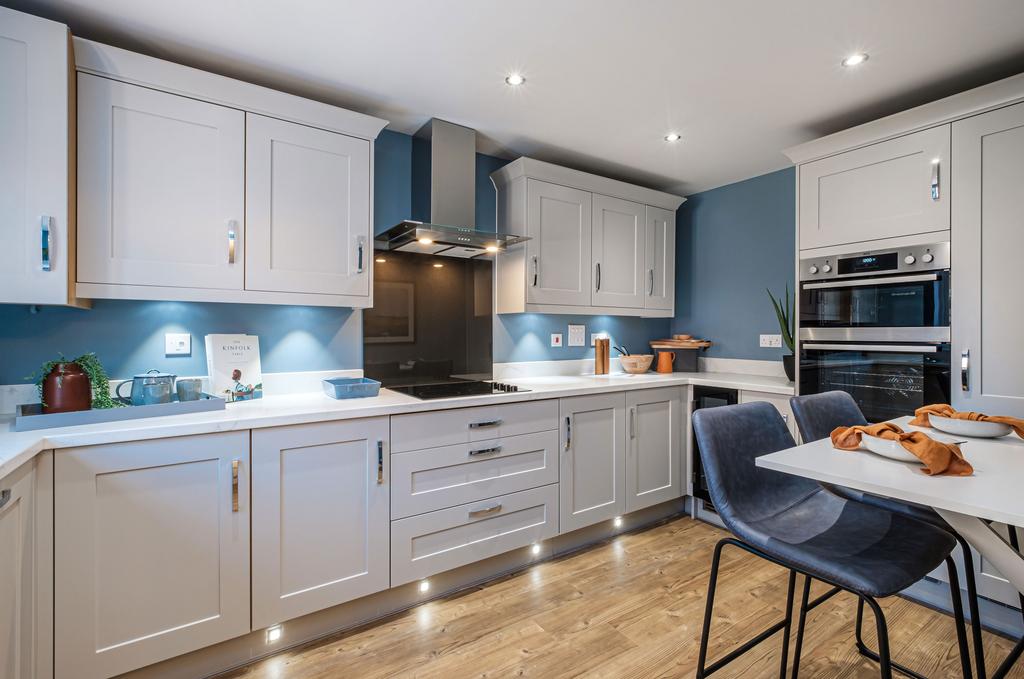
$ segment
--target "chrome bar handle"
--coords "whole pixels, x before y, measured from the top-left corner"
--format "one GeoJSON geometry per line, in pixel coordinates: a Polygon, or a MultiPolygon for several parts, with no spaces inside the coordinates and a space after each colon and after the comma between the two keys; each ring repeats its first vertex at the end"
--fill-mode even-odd
{"type": "Polygon", "coordinates": [[[468,512],[469,517],[477,517],[484,516],[498,512],[502,511],[502,503],[497,504],[489,507],[476,510],[472,510],[468,512]]]}
{"type": "Polygon", "coordinates": [[[472,450],[467,453],[471,456],[477,456],[491,454],[500,452],[502,449],[502,445],[472,450]]]}
{"type": "Polygon", "coordinates": [[[938,159],[933,159],[931,167],[931,177],[930,188],[931,198],[934,202],[940,199],[940,169],[941,161],[938,159]]]}
{"type": "Polygon", "coordinates": [[[961,387],[962,391],[966,392],[970,391],[970,350],[966,349],[961,352],[961,387]]]}
{"type": "Polygon", "coordinates": [[[231,461],[232,477],[232,512],[235,513],[239,512],[239,471],[240,461],[236,459],[231,461]]]}
{"type": "Polygon", "coordinates": [[[934,345],[886,345],[864,344],[839,344],[817,343],[805,343],[800,346],[807,350],[857,351],[872,352],[907,353],[938,353],[938,347],[934,345]]]}
{"type": "Polygon", "coordinates": [[[635,430],[635,408],[629,408],[629,423],[630,439],[636,439],[635,430]]]}
{"type": "Polygon", "coordinates": [[[566,438],[564,448],[567,452],[571,447],[571,419],[570,415],[565,417],[566,429],[566,438]]]}
{"type": "Polygon", "coordinates": [[[495,419],[493,420],[474,422],[469,423],[469,429],[475,429],[484,428],[498,426],[503,423],[503,419],[495,419]]]}
{"type": "Polygon", "coordinates": [[[364,253],[366,242],[366,237],[361,235],[357,237],[357,273],[363,273],[365,269],[364,260],[364,253]]]}
{"type": "Polygon", "coordinates": [[[836,280],[825,282],[804,283],[801,287],[805,290],[857,287],[869,287],[893,284],[902,284],[914,282],[925,282],[936,281],[940,278],[938,274],[921,274],[917,275],[883,277],[853,280],[836,280]]]}
{"type": "Polygon", "coordinates": [[[596,265],[596,291],[600,292],[601,282],[601,265],[599,261],[596,265]]]}
{"type": "Polygon", "coordinates": [[[648,270],[649,272],[649,290],[648,295],[653,297],[654,291],[654,282],[655,278],[654,276],[655,272],[653,268],[652,268],[648,270]]]}
{"type": "Polygon", "coordinates": [[[42,215],[40,220],[41,234],[41,270],[47,272],[52,271],[53,237],[52,233],[53,229],[53,217],[46,215],[42,215]]]}
{"type": "Polygon", "coordinates": [[[537,255],[532,257],[533,268],[533,272],[532,287],[537,287],[539,278],[539,261],[537,255]]]}
{"type": "Polygon", "coordinates": [[[228,245],[228,264],[234,264],[236,259],[236,232],[237,224],[236,220],[228,220],[228,227],[227,237],[228,245]]]}
{"type": "Polygon", "coordinates": [[[10,489],[5,489],[0,492],[0,509],[2,509],[10,500],[12,492],[10,489]]]}
{"type": "Polygon", "coordinates": [[[384,471],[383,448],[383,441],[378,439],[377,444],[377,485],[383,484],[384,480],[384,471]]]}

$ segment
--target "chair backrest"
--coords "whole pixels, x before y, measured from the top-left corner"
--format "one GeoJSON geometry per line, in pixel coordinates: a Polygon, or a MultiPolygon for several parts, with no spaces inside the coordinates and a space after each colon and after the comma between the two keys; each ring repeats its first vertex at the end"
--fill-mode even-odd
{"type": "Polygon", "coordinates": [[[809,442],[829,437],[834,429],[841,426],[867,425],[868,423],[858,405],[849,393],[841,391],[830,391],[824,393],[791,397],[790,402],[803,442],[809,442]]]}
{"type": "Polygon", "coordinates": [[[783,419],[774,406],[763,401],[744,404],[701,409],[693,414],[693,426],[712,500],[716,509],[728,528],[742,538],[750,533],[746,526],[791,507],[820,490],[819,485],[810,479],[756,467],[755,458],[796,445],[783,419]]]}

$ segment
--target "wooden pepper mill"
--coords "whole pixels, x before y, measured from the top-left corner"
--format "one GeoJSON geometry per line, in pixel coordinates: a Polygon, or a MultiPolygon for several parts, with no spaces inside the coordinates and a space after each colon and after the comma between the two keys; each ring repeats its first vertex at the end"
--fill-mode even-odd
{"type": "Polygon", "coordinates": [[[610,339],[606,338],[597,338],[595,341],[595,374],[601,375],[608,374],[609,370],[610,354],[610,339]]]}

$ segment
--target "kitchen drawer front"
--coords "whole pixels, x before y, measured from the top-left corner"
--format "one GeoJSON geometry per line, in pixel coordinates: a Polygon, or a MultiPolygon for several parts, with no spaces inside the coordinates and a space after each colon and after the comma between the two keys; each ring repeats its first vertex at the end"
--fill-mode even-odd
{"type": "Polygon", "coordinates": [[[558,485],[552,484],[546,486],[394,521],[391,525],[391,563],[393,587],[481,560],[555,536],[558,531],[558,485]]]}
{"type": "Polygon", "coordinates": [[[391,455],[392,478],[391,517],[398,519],[558,482],[558,431],[552,430],[534,433],[391,455]]]}
{"type": "Polygon", "coordinates": [[[481,441],[503,437],[557,429],[558,405],[557,400],[538,401],[436,411],[395,416],[391,417],[392,451],[399,452],[481,441]]]}

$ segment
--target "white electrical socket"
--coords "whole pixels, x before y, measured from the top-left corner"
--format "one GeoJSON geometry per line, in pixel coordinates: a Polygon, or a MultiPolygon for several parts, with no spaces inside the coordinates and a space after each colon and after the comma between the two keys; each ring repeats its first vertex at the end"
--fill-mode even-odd
{"type": "Polygon", "coordinates": [[[608,332],[603,332],[591,333],[590,338],[590,346],[592,347],[596,346],[596,339],[605,339],[609,338],[608,332]]]}
{"type": "Polygon", "coordinates": [[[760,341],[759,346],[763,348],[782,348],[782,338],[781,334],[762,334],[760,337],[760,341]]]}
{"type": "Polygon", "coordinates": [[[568,327],[568,346],[573,347],[581,347],[585,346],[586,334],[586,326],[570,324],[568,327]]]}
{"type": "Polygon", "coordinates": [[[165,333],[165,355],[169,356],[184,355],[191,355],[191,338],[190,333],[165,333]]]}
{"type": "Polygon", "coordinates": [[[563,347],[563,335],[560,333],[552,333],[550,337],[550,347],[563,347]]]}

